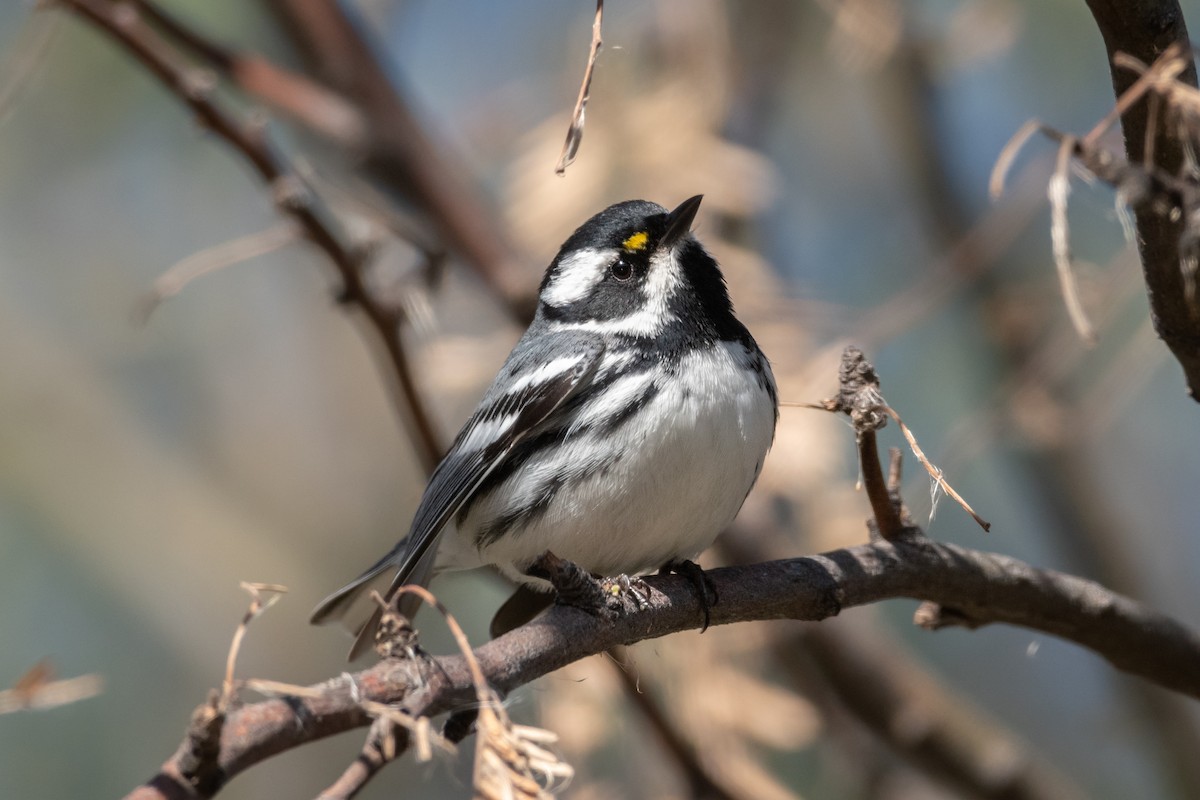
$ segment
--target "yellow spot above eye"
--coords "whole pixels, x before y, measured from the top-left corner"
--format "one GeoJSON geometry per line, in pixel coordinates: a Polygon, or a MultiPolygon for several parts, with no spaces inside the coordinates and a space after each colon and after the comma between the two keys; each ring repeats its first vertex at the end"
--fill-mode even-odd
{"type": "Polygon", "coordinates": [[[637,252],[645,249],[649,238],[647,232],[641,231],[632,235],[622,242],[622,247],[629,252],[637,252]]]}

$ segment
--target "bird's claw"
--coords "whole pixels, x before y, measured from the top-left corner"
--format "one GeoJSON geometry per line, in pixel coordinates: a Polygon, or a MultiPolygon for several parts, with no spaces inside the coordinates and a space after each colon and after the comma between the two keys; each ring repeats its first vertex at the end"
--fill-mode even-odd
{"type": "Polygon", "coordinates": [[[718,603],[719,599],[715,585],[710,576],[697,564],[691,560],[684,559],[676,561],[669,562],[659,569],[659,574],[667,574],[674,573],[686,578],[693,586],[698,596],[704,619],[701,634],[708,629],[711,618],[711,608],[718,603]]]}

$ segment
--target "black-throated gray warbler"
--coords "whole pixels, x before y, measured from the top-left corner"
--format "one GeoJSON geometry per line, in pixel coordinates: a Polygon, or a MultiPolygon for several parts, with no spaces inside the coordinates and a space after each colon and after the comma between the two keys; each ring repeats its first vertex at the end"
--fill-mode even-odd
{"type": "MultiPolygon", "coordinates": [[[[491,565],[519,583],[546,585],[526,572],[547,550],[601,577],[623,575],[684,562],[705,550],[736,515],[757,478],[774,435],[779,406],[769,362],[734,313],[719,266],[689,231],[702,199],[696,195],[672,211],[640,199],[612,205],[586,222],[564,243],[542,280],[537,314],[428,483],[407,536],[359,578],[326,598],[311,615],[315,624],[340,615],[371,580],[395,569],[387,600],[405,583],[425,583],[437,571],[491,565]],[[437,544],[443,530],[453,519],[456,531],[437,544]]],[[[361,632],[352,657],[370,641],[379,612],[361,632]]]]}

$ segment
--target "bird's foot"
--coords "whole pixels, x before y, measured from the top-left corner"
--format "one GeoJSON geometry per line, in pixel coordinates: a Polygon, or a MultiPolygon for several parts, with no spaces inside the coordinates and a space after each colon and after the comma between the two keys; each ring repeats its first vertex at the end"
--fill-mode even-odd
{"type": "Polygon", "coordinates": [[[667,574],[674,573],[686,578],[693,585],[699,598],[704,621],[701,631],[702,633],[709,628],[711,607],[717,604],[719,599],[714,582],[700,566],[691,560],[683,559],[669,562],[660,568],[659,574],[667,574]]]}
{"type": "Polygon", "coordinates": [[[523,570],[526,575],[548,581],[556,591],[556,604],[574,607],[603,616],[608,607],[605,592],[599,581],[573,562],[560,558],[551,551],[547,551],[523,570]]]}
{"type": "Polygon", "coordinates": [[[604,578],[599,581],[610,607],[615,606],[614,610],[621,611],[625,609],[627,602],[632,604],[636,610],[644,610],[650,606],[650,586],[640,577],[621,574],[614,577],[604,578]]]}
{"type": "Polygon", "coordinates": [[[525,570],[527,575],[549,581],[557,593],[556,604],[575,607],[596,615],[611,619],[631,609],[640,610],[649,606],[650,588],[641,578],[622,575],[611,578],[597,578],[570,561],[558,557],[548,550],[525,570]]]}

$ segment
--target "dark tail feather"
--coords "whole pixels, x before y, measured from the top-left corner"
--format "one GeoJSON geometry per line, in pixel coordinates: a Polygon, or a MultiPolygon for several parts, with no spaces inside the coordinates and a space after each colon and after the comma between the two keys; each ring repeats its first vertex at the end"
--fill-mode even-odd
{"type": "Polygon", "coordinates": [[[383,607],[376,605],[372,614],[356,632],[354,641],[348,655],[347,660],[353,662],[372,647],[375,640],[375,633],[382,618],[383,607]]]}
{"type": "Polygon", "coordinates": [[[310,624],[319,625],[340,618],[349,608],[370,583],[388,569],[395,566],[403,549],[403,541],[358,577],[351,582],[332,593],[319,603],[310,616],[310,624]]]}
{"type": "MultiPolygon", "coordinates": [[[[411,571],[398,573],[384,596],[386,603],[390,605],[398,590],[402,585],[415,584],[426,586],[431,578],[436,557],[436,550],[430,548],[414,566],[411,571]]],[[[355,640],[348,655],[348,661],[354,661],[374,645],[376,631],[382,618],[383,608],[376,605],[370,617],[356,632],[355,640]]],[[[398,607],[399,612],[410,620],[414,617],[422,602],[420,598],[413,594],[407,594],[401,598],[398,607]]],[[[340,592],[350,590],[355,596],[363,589],[365,584],[380,573],[369,571],[340,592]]],[[[317,610],[322,610],[324,603],[317,610]]],[[[346,610],[344,605],[340,611],[346,610]]]]}

